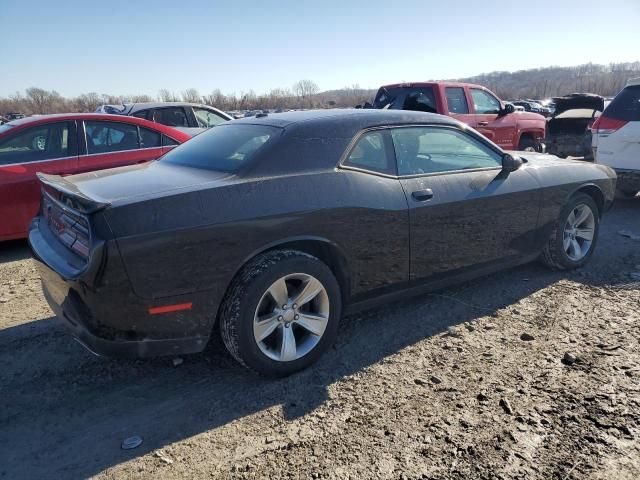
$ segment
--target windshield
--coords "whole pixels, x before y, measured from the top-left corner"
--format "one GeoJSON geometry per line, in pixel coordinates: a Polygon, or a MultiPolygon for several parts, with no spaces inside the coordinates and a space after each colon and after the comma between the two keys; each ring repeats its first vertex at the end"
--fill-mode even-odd
{"type": "Polygon", "coordinates": [[[238,124],[223,124],[209,130],[186,142],[165,155],[160,161],[189,167],[228,172],[235,172],[245,165],[268,143],[282,131],[278,128],[264,125],[238,124]]]}

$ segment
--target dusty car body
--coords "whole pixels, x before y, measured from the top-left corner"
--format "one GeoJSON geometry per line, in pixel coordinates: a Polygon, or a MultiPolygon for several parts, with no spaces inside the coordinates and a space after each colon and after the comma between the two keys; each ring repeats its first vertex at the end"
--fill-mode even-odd
{"type": "Polygon", "coordinates": [[[590,243],[579,248],[585,255],[561,268],[572,268],[587,260],[597,237],[597,221],[612,201],[616,176],[608,167],[559,159],[537,153],[515,158],[462,123],[447,117],[418,112],[377,110],[326,110],[286,113],[239,120],[208,130],[154,163],[71,177],[43,176],[43,212],[33,223],[28,241],[39,264],[46,299],[75,336],[91,350],[105,355],[142,356],[191,353],[203,350],[217,324],[229,351],[242,363],[262,373],[282,375],[307,366],[329,346],[342,311],[355,311],[537,259],[548,248],[550,235],[576,197],[589,207],[590,243]],[[324,321],[322,329],[309,328],[309,312],[299,307],[312,278],[322,299],[313,296],[314,322],[324,321]],[[66,246],[60,230],[64,232],[77,226],[75,240],[86,244],[89,252],[84,258],[66,246]],[[278,351],[258,340],[260,334],[277,335],[283,346],[278,351]],[[322,336],[317,348],[310,346],[309,336],[292,338],[292,331],[322,336]],[[265,301],[274,318],[262,321],[259,310],[265,301]],[[307,325],[296,330],[298,317],[307,325]]]}
{"type": "Polygon", "coordinates": [[[552,98],[555,104],[555,111],[552,117],[547,122],[546,148],[548,153],[564,158],[569,156],[582,157],[587,161],[593,158],[591,147],[592,142],[591,127],[595,121],[604,109],[605,101],[603,97],[592,94],[576,93],[561,97],[552,98]]]}

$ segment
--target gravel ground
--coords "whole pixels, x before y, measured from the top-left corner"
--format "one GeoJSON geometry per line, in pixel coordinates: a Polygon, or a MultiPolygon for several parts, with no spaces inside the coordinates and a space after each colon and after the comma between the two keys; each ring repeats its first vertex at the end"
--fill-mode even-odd
{"type": "Polygon", "coordinates": [[[572,273],[550,272],[538,264],[527,265],[443,291],[344,319],[337,345],[312,369],[279,381],[261,379],[236,366],[217,340],[205,353],[179,359],[164,358],[141,361],[112,360],[91,356],[59,326],[43,299],[34,266],[23,242],[0,244],[0,479],[52,478],[292,478],[559,479],[632,479],[640,474],[640,240],[620,235],[624,229],[640,236],[640,198],[618,203],[603,221],[599,247],[589,267],[572,273]],[[121,450],[123,439],[139,434],[144,442],[134,450],[121,450]]]}

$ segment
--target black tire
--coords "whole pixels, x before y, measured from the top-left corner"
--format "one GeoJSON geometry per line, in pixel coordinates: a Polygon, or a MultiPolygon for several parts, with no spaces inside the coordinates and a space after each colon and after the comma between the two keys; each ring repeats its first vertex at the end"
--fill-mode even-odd
{"type": "Polygon", "coordinates": [[[597,245],[599,229],[599,221],[600,217],[598,207],[592,197],[583,193],[579,193],[572,196],[562,210],[558,218],[554,224],[550,237],[544,247],[541,257],[542,262],[551,269],[558,270],[567,270],[581,267],[589,261],[597,245]],[[573,209],[582,204],[586,205],[592,210],[595,221],[593,239],[589,250],[585,256],[579,261],[572,260],[565,251],[563,244],[564,236],[564,228],[570,213],[573,209]]]}
{"type": "Polygon", "coordinates": [[[528,137],[522,137],[519,142],[518,147],[518,151],[526,151],[539,152],[540,148],[532,138],[528,137]]]}
{"type": "Polygon", "coordinates": [[[267,252],[258,256],[249,262],[234,279],[226,295],[221,308],[219,322],[222,339],[229,352],[240,364],[262,375],[274,377],[286,376],[303,369],[314,363],[334,343],[337,333],[342,307],[341,293],[337,280],[327,265],[317,258],[303,252],[292,250],[278,250],[267,252]],[[322,337],[312,350],[300,358],[285,362],[274,360],[263,353],[255,340],[253,332],[254,315],[261,298],[273,283],[280,278],[293,273],[302,273],[312,276],[320,282],[327,292],[330,307],[328,323],[322,337]]]}

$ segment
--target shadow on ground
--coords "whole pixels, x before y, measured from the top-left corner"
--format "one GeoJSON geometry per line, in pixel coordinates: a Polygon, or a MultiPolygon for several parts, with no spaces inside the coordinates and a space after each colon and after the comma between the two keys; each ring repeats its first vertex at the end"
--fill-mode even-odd
{"type": "Polygon", "coordinates": [[[0,242],[0,263],[4,263],[22,260],[29,258],[31,254],[26,240],[14,240],[12,241],[0,242]]]}

